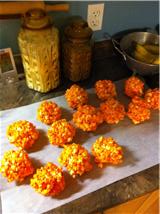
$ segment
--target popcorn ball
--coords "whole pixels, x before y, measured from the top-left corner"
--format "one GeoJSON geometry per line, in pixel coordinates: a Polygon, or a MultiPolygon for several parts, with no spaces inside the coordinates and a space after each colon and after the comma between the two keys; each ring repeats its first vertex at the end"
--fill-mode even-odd
{"type": "Polygon", "coordinates": [[[2,160],[1,161],[0,171],[3,176],[7,178],[8,182],[17,181],[17,182],[21,182],[25,179],[24,178],[34,173],[34,169],[30,160],[27,153],[21,149],[20,149],[16,151],[14,150],[10,150],[5,153],[2,160]]]}
{"type": "Polygon", "coordinates": [[[110,97],[115,97],[117,96],[115,84],[110,80],[100,80],[96,82],[95,85],[95,90],[97,95],[99,99],[104,100],[108,99],[110,97]]]}
{"type": "Polygon", "coordinates": [[[148,104],[149,104],[149,108],[152,109],[159,109],[160,111],[160,90],[157,88],[153,89],[148,89],[145,94],[145,99],[148,104]]]}
{"type": "Polygon", "coordinates": [[[37,111],[37,119],[43,123],[47,125],[49,125],[58,120],[61,118],[61,108],[55,103],[51,101],[45,101],[41,103],[37,111]]]}
{"type": "Polygon", "coordinates": [[[115,124],[119,123],[119,121],[124,119],[126,112],[125,114],[125,109],[123,105],[117,100],[113,98],[110,98],[104,102],[100,104],[100,109],[103,114],[104,120],[106,122],[109,124],[115,124]]]}
{"type": "Polygon", "coordinates": [[[20,147],[24,149],[28,149],[35,143],[39,136],[39,133],[35,126],[30,122],[25,120],[20,120],[13,123],[7,127],[7,136],[10,143],[16,145],[14,146],[20,147]]]}
{"type": "Polygon", "coordinates": [[[86,104],[88,101],[88,94],[84,89],[79,86],[75,84],[73,84],[70,88],[66,90],[65,97],[69,106],[74,109],[78,108],[78,106],[86,104]]]}
{"type": "Polygon", "coordinates": [[[149,108],[149,104],[145,101],[146,100],[140,97],[136,96],[132,98],[132,102],[133,104],[138,105],[144,108],[149,108]]]}
{"type": "Polygon", "coordinates": [[[65,187],[65,181],[62,169],[54,164],[49,162],[44,166],[36,170],[36,172],[30,182],[30,185],[39,193],[46,196],[56,196],[60,194],[64,189],[65,187]]]}
{"type": "Polygon", "coordinates": [[[139,97],[135,96],[130,103],[129,102],[127,116],[131,119],[134,124],[138,124],[145,121],[145,120],[149,120],[150,118],[150,112],[148,104],[145,100],[139,97]]]}
{"type": "Polygon", "coordinates": [[[49,140],[52,145],[63,146],[68,143],[70,143],[75,135],[76,131],[75,127],[73,127],[70,123],[65,120],[67,119],[60,119],[62,120],[55,121],[51,126],[48,131],[48,136],[49,140]]]}
{"type": "Polygon", "coordinates": [[[142,96],[143,95],[144,83],[138,78],[134,76],[130,77],[130,78],[126,80],[125,85],[125,94],[130,97],[138,96],[142,96]]]}
{"type": "Polygon", "coordinates": [[[72,143],[74,144],[66,145],[64,148],[58,160],[62,165],[66,167],[72,177],[74,178],[78,175],[81,175],[85,173],[86,172],[90,171],[92,168],[92,166],[90,162],[90,156],[88,152],[85,148],[78,144],[72,143]]]}
{"type": "Polygon", "coordinates": [[[77,113],[76,111],[73,115],[73,121],[76,125],[76,126],[84,131],[94,131],[98,128],[96,127],[103,122],[103,116],[101,112],[96,108],[90,105],[83,105],[78,108],[77,113]]]}
{"type": "Polygon", "coordinates": [[[92,153],[95,159],[95,161],[101,169],[103,166],[103,164],[108,163],[114,164],[118,164],[122,162],[123,154],[122,147],[117,144],[115,140],[111,137],[105,138],[101,136],[101,137],[96,140],[96,141],[92,146],[92,153]]]}

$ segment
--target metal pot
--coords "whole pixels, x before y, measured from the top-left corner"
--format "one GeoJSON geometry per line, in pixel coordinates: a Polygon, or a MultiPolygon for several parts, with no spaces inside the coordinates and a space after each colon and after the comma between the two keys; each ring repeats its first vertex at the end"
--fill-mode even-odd
{"type": "Polygon", "coordinates": [[[128,34],[121,39],[120,43],[119,43],[114,39],[112,37],[112,41],[115,48],[123,57],[129,69],[133,70],[132,71],[137,73],[143,76],[155,74],[159,72],[159,65],[150,64],[139,61],[134,58],[130,55],[128,51],[133,43],[133,41],[143,45],[144,44],[153,44],[158,45],[159,43],[160,36],[159,35],[148,32],[136,32],[128,34]]]}

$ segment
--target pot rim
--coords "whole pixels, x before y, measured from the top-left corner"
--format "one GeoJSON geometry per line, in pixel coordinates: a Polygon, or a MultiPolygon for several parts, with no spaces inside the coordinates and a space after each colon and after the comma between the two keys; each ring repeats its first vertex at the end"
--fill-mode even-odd
{"type": "MultiPolygon", "coordinates": [[[[122,43],[125,39],[131,35],[138,34],[143,34],[141,33],[148,34],[158,37],[160,40],[160,35],[149,32],[133,32],[131,33],[130,33],[126,35],[121,39],[119,45],[120,43],[120,47],[123,52],[124,55],[130,59],[140,64],[152,67],[158,68],[159,66],[159,65],[148,63],[147,63],[137,60],[133,57],[128,54],[127,53],[122,47],[122,43]]],[[[159,44],[158,45],[159,47],[159,44]]]]}

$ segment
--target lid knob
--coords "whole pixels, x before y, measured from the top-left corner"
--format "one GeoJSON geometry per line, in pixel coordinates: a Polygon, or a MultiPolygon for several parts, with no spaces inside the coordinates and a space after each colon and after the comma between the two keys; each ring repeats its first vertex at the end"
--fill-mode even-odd
{"type": "Polygon", "coordinates": [[[41,29],[46,27],[50,25],[51,25],[51,23],[50,18],[49,18],[44,10],[40,8],[35,8],[28,10],[25,14],[22,20],[23,26],[24,27],[31,29],[41,29]]]}
{"type": "Polygon", "coordinates": [[[88,23],[82,19],[79,19],[72,21],[72,23],[65,28],[65,34],[67,38],[82,39],[90,39],[92,35],[92,31],[91,28],[88,27],[88,23]]]}

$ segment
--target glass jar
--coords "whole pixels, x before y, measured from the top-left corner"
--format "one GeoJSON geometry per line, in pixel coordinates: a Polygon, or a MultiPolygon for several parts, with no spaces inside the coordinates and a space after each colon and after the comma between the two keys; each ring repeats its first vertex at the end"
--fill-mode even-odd
{"type": "Polygon", "coordinates": [[[26,79],[28,87],[37,91],[42,92],[47,92],[55,88],[59,85],[60,81],[60,76],[59,53],[59,33],[57,29],[52,24],[50,18],[46,14],[44,10],[40,9],[32,9],[27,12],[22,20],[22,26],[18,36],[18,41],[21,53],[26,79]]]}
{"type": "Polygon", "coordinates": [[[81,19],[79,20],[74,20],[71,24],[66,27],[64,32],[65,34],[65,40],[63,46],[63,69],[66,76],[71,80],[75,82],[81,80],[88,78],[91,70],[91,66],[92,48],[91,41],[92,31],[90,27],[89,29],[87,22],[81,19]]]}

